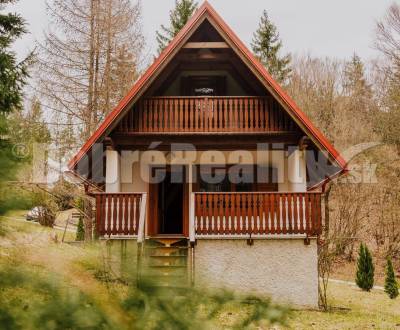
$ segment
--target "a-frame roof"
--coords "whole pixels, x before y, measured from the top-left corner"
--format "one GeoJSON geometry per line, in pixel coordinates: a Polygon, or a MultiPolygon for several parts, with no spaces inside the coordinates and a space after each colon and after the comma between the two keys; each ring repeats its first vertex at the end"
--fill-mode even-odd
{"type": "Polygon", "coordinates": [[[270,75],[265,68],[255,57],[252,53],[237,36],[209,3],[206,0],[184,27],[154,62],[134,85],[128,94],[108,116],[68,164],[69,169],[73,171],[78,163],[96,142],[98,142],[108,133],[144,92],[187,41],[205,19],[209,21],[223,37],[228,45],[232,48],[272,95],[277,99],[288,113],[312,140],[319,149],[326,153],[330,160],[339,167],[339,171],[334,175],[338,175],[346,171],[346,162],[327,139],[314,125],[280,86],[270,75]]]}

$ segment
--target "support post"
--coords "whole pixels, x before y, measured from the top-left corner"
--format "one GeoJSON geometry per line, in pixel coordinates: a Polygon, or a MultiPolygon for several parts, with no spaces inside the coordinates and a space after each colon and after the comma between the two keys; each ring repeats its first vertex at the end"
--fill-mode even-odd
{"type": "Polygon", "coordinates": [[[190,209],[189,228],[189,234],[190,244],[193,245],[194,245],[195,241],[195,194],[193,193],[191,193],[190,204],[190,209]]]}
{"type": "Polygon", "coordinates": [[[121,170],[120,157],[118,151],[112,150],[106,150],[106,193],[119,193],[121,190],[120,174],[121,170]]]}
{"type": "Polygon", "coordinates": [[[146,211],[147,199],[147,195],[148,194],[144,193],[141,200],[140,210],[140,214],[138,232],[138,237],[137,241],[139,245],[140,244],[144,242],[145,236],[145,227],[146,211]]]}
{"type": "Polygon", "coordinates": [[[295,192],[307,192],[306,181],[306,164],[304,151],[299,151],[301,150],[297,149],[292,151],[287,160],[288,162],[288,179],[289,183],[290,191],[295,192]]]}

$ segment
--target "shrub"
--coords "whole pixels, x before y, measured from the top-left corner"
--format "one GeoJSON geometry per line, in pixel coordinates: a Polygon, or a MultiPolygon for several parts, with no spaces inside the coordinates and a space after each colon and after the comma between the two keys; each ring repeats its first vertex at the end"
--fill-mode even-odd
{"type": "Polygon", "coordinates": [[[390,258],[387,259],[386,271],[386,275],[384,288],[386,293],[388,294],[391,299],[395,299],[399,294],[399,290],[397,281],[396,280],[392,262],[390,258]]]}
{"type": "Polygon", "coordinates": [[[359,251],[359,255],[357,263],[356,283],[358,287],[365,291],[370,291],[374,284],[374,267],[371,253],[366,245],[361,243],[359,251]]]}

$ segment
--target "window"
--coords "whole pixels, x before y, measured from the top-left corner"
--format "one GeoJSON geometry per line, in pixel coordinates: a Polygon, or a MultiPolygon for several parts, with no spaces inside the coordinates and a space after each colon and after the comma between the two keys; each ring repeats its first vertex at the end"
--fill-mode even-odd
{"type": "Polygon", "coordinates": [[[278,191],[277,172],[275,168],[252,165],[229,165],[225,166],[207,165],[198,165],[196,168],[193,189],[194,192],[253,192],[258,191],[269,192],[278,191]]]}

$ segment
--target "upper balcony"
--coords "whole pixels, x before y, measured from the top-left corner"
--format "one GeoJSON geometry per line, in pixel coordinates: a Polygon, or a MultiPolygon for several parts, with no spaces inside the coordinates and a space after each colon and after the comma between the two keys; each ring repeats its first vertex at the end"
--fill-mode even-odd
{"type": "Polygon", "coordinates": [[[242,134],[267,132],[274,133],[295,132],[297,127],[293,120],[289,117],[271,97],[232,97],[220,96],[205,97],[158,97],[146,98],[138,102],[119,124],[116,129],[116,133],[147,133],[151,134],[192,133],[238,133],[242,134]]]}

